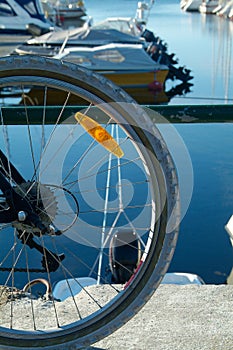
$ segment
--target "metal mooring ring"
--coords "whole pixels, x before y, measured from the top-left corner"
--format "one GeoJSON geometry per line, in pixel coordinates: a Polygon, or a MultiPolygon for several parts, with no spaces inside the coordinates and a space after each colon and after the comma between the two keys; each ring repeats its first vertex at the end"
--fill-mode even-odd
{"type": "Polygon", "coordinates": [[[40,278],[33,280],[27,283],[24,287],[22,291],[24,292],[28,292],[29,288],[30,288],[35,285],[39,283],[41,283],[45,285],[46,287],[46,292],[44,296],[45,296],[46,300],[48,300],[50,298],[52,290],[50,283],[45,279],[41,278],[40,278]]]}

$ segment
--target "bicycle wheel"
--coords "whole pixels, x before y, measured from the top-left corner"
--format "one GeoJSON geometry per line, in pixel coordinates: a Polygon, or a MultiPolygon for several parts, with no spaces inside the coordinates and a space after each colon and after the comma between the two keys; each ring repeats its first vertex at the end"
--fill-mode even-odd
{"type": "Polygon", "coordinates": [[[0,58],[1,119],[0,154],[0,183],[1,187],[0,238],[2,248],[0,254],[0,348],[40,349],[78,349],[93,343],[120,327],[142,307],[160,283],[170,263],[177,241],[179,214],[179,194],[176,173],[172,159],[160,134],[143,109],[139,106],[123,91],[104,78],[76,65],[31,56],[0,58]],[[44,291],[43,281],[46,281],[47,294],[44,291]]]}

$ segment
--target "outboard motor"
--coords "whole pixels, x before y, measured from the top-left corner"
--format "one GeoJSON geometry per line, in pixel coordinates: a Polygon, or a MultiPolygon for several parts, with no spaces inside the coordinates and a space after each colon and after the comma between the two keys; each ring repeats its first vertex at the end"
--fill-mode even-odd
{"type": "Polygon", "coordinates": [[[117,283],[123,284],[127,282],[133,274],[138,265],[140,261],[141,255],[141,245],[139,240],[134,231],[127,230],[122,231],[117,231],[114,235],[111,241],[110,246],[110,267],[112,274],[112,282],[117,283]]]}

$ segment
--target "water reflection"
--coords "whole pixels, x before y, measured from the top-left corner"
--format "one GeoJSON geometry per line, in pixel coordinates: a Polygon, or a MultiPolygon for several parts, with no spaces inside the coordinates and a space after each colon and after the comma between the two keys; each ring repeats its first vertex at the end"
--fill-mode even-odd
{"type": "Polygon", "coordinates": [[[183,139],[189,151],[192,162],[194,173],[194,183],[192,199],[188,211],[181,224],[179,240],[172,263],[170,267],[170,271],[177,271],[194,272],[200,275],[206,283],[226,283],[227,279],[231,272],[233,265],[233,249],[228,235],[225,229],[226,224],[233,212],[233,192],[232,188],[233,170],[232,166],[233,162],[233,150],[232,145],[233,123],[212,123],[210,124],[182,124],[176,125],[176,128],[183,139]]]}
{"type": "Polygon", "coordinates": [[[211,41],[210,63],[212,67],[211,77],[212,79],[212,94],[214,95],[220,89],[222,89],[224,96],[225,102],[231,98],[232,98],[232,82],[231,75],[233,70],[232,51],[232,41],[233,27],[232,22],[223,19],[216,16],[209,16],[205,14],[201,15],[202,32],[204,36],[206,31],[211,41]]]}
{"type": "Polygon", "coordinates": [[[166,6],[162,0],[157,0],[155,10],[151,15],[148,25],[150,29],[158,32],[161,38],[168,42],[170,50],[174,51],[180,59],[180,64],[184,64],[192,70],[194,77],[191,92],[186,96],[177,97],[171,100],[171,104],[204,104],[233,103],[233,79],[232,74],[233,70],[232,49],[233,22],[214,15],[207,15],[196,13],[184,12],[180,10],[178,1],[171,1],[166,6]]]}

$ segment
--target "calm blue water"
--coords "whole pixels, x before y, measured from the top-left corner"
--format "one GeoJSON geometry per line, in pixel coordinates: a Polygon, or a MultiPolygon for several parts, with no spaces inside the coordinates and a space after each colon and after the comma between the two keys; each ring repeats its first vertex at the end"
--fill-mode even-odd
{"type": "MultiPolygon", "coordinates": [[[[224,283],[231,271],[233,264],[233,250],[224,227],[233,211],[233,124],[203,124],[201,125],[179,125],[175,126],[187,147],[191,158],[194,175],[194,184],[191,202],[188,210],[181,224],[180,235],[174,258],[169,271],[183,271],[197,273],[208,283],[224,283]]],[[[185,96],[173,98],[169,104],[194,104],[233,103],[233,47],[232,43],[233,23],[216,16],[182,12],[179,7],[179,0],[157,0],[152,9],[147,27],[163,39],[168,45],[168,53],[174,52],[179,60],[179,64],[192,70],[193,78],[191,92],[185,96]]],[[[101,1],[85,0],[89,15],[93,17],[96,22],[110,16],[134,16],[137,4],[136,0],[122,0],[105,2],[101,1]]]]}
{"type": "Polygon", "coordinates": [[[207,283],[223,283],[231,271],[233,263],[233,251],[227,234],[224,227],[230,217],[233,213],[233,188],[232,184],[233,178],[233,148],[232,146],[233,124],[202,124],[200,125],[180,125],[176,126],[188,149],[191,157],[194,174],[194,184],[192,198],[189,208],[181,224],[180,234],[176,251],[170,269],[172,271],[190,271],[201,275],[207,283]]]}

